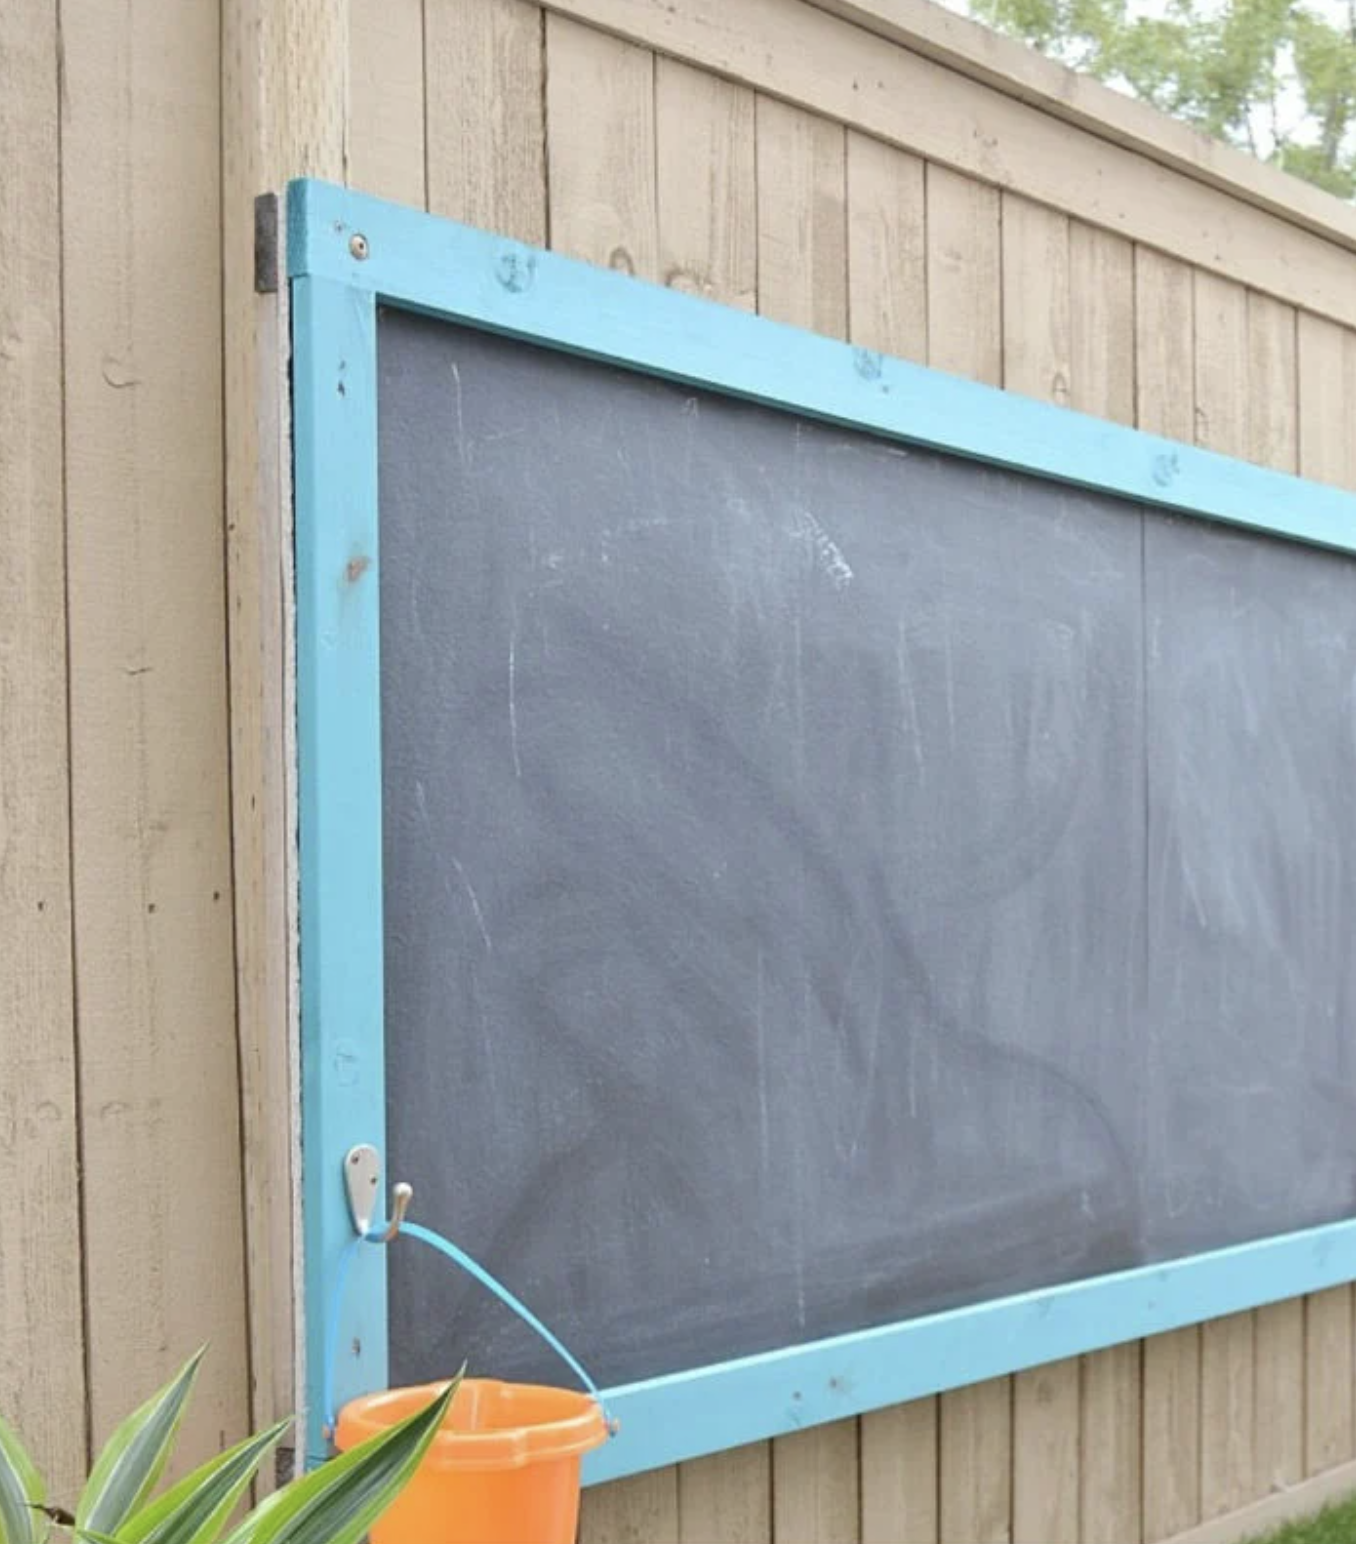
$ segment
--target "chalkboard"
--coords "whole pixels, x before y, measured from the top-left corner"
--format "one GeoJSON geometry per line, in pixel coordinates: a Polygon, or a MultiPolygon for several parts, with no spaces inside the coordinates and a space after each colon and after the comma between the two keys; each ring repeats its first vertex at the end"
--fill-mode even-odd
{"type": "MultiPolygon", "coordinates": [[[[381,657],[388,1171],[416,1183],[420,1218],[451,1233],[551,1324],[604,1383],[625,1382],[1334,1220],[1356,1210],[1350,1033],[1356,969],[1347,920],[1356,908],[1356,572],[1349,558],[1152,510],[392,309],[378,319],[381,657]]],[[[402,1384],[454,1371],[560,1380],[561,1368],[504,1309],[434,1256],[407,1245],[390,1250],[391,1379],[402,1384]]]]}

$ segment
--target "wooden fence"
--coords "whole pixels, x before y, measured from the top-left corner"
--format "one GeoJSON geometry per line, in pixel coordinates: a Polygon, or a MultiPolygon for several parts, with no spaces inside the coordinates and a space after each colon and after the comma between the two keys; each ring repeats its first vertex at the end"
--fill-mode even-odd
{"type": "MultiPolygon", "coordinates": [[[[168,1365],[208,1338],[214,1355],[186,1442],[199,1452],[293,1403],[287,590],[278,297],[254,293],[252,197],[296,174],[317,174],[964,375],[1321,479],[1356,486],[1356,213],[914,0],[10,0],[0,8],[0,1061],[0,1192],[10,1199],[0,1263],[0,1407],[17,1416],[68,1495],[90,1446],[168,1365]]],[[[1180,1536],[1211,1541],[1356,1485],[1353,1295],[1347,1287],[633,1480],[586,1498],[586,1544],[1131,1544],[1180,1536]]]]}

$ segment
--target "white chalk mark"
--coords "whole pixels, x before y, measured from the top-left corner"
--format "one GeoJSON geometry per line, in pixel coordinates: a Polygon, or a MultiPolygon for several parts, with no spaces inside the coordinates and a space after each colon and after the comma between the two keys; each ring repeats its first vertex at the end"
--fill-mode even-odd
{"type": "Polygon", "coordinates": [[[853,571],[836,542],[832,539],[812,512],[801,508],[797,512],[799,523],[797,537],[808,545],[814,566],[826,577],[836,590],[844,590],[854,579],[853,571]]]}
{"type": "Polygon", "coordinates": [[[920,788],[926,785],[925,759],[922,736],[908,655],[908,648],[905,624],[901,619],[897,631],[897,661],[900,683],[901,701],[906,713],[913,744],[913,752],[918,774],[920,788]]]}
{"type": "Polygon", "coordinates": [[[943,629],[943,639],[945,683],[950,739],[953,746],[955,742],[956,726],[955,688],[951,633],[951,619],[949,610],[944,614],[943,629]]]}
{"type": "Polygon", "coordinates": [[[760,948],[757,953],[756,998],[756,1047],[759,1093],[760,1153],[762,1173],[766,1176],[770,1169],[770,1113],[767,1081],[766,1050],[764,956],[760,948]]]}
{"type": "Polygon", "coordinates": [[[516,644],[518,623],[515,605],[512,615],[508,660],[508,707],[512,756],[516,778],[521,779],[522,773],[519,751],[518,728],[516,701],[516,644]]]}
{"type": "Polygon", "coordinates": [[[459,879],[470,901],[471,907],[487,953],[492,953],[492,941],[487,929],[481,907],[474,889],[462,865],[455,854],[448,854],[459,879]]]}
{"type": "Polygon", "coordinates": [[[462,384],[458,365],[455,360],[450,364],[455,388],[455,410],[456,414],[459,458],[464,471],[469,467],[469,449],[467,442],[464,422],[462,384]]]}

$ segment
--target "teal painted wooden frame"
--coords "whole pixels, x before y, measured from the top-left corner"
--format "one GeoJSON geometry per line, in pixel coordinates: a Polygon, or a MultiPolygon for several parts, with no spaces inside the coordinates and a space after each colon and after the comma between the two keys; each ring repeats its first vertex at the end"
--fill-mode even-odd
{"type": "MultiPolygon", "coordinates": [[[[309,1455],[326,1452],[320,1407],[325,1314],[341,1249],[352,1235],[341,1184],[342,1157],[355,1142],[383,1144],[385,1124],[378,580],[376,305],[389,304],[867,431],[1174,510],[1356,554],[1356,496],[1005,393],[637,281],[323,183],[302,181],[289,188],[287,231],[293,318],[300,826],[304,1291],[309,1455]]],[[[611,1479],[1356,1279],[1356,1219],[676,1374],[608,1391],[622,1434],[586,1462],[587,1482],[611,1479]]],[[[385,1384],[388,1360],[384,1250],[359,1251],[337,1334],[339,1401],[385,1384]]]]}

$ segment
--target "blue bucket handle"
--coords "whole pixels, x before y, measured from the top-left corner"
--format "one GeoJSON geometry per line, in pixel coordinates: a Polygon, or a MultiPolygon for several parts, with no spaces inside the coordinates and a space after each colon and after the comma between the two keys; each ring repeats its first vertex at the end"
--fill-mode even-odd
{"type": "Polygon", "coordinates": [[[405,1236],[413,1237],[446,1257],[483,1286],[512,1311],[569,1366],[602,1410],[609,1437],[615,1436],[620,1425],[610,1413],[602,1394],[587,1370],[550,1329],[490,1273],[466,1252],[441,1234],[405,1219],[392,1239],[388,1237],[388,1227],[384,1222],[349,1240],[342,1251],[332,1290],[326,1329],[323,1380],[323,1402],[327,1427],[332,1435],[338,1428],[334,1397],[334,1376],[337,1363],[339,1318],[348,1276],[354,1257],[362,1244],[383,1245],[405,1236]]]}

